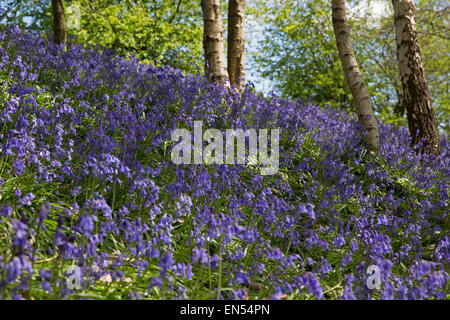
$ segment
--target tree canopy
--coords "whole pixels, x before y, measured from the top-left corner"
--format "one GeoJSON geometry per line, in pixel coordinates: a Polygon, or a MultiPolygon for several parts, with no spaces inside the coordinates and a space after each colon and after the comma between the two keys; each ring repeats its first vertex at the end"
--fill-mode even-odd
{"type": "MultiPolygon", "coordinates": [[[[334,41],[331,20],[331,7],[328,0],[316,0],[298,1],[292,0],[267,2],[260,0],[253,6],[254,14],[264,27],[262,37],[253,53],[254,64],[262,76],[270,78],[284,97],[308,99],[316,104],[330,104],[348,108],[352,104],[350,92],[345,83],[334,41]]],[[[355,53],[370,91],[376,113],[380,120],[405,126],[404,109],[402,105],[401,86],[397,65],[395,36],[391,1],[377,0],[349,1],[352,9],[349,18],[355,53]],[[378,6],[377,10],[367,10],[371,3],[378,6]]],[[[416,16],[419,39],[421,46],[425,71],[433,103],[441,130],[449,132],[450,128],[449,115],[450,107],[448,82],[450,61],[447,17],[449,8],[444,1],[434,0],[416,0],[416,16]]]]}
{"type": "MultiPolygon", "coordinates": [[[[68,36],[73,36],[76,42],[94,46],[98,45],[113,49],[120,55],[124,56],[131,54],[144,61],[156,65],[169,65],[187,72],[198,73],[203,71],[202,54],[202,18],[200,5],[194,0],[178,0],[174,1],[158,0],[153,1],[143,0],[134,1],[100,0],[69,0],[65,2],[66,9],[73,5],[80,9],[80,28],[68,28],[68,36]]],[[[3,6],[11,11],[4,16],[6,24],[17,25],[45,33],[51,30],[51,11],[50,0],[25,0],[16,4],[13,0],[3,6]]],[[[66,14],[69,20],[71,15],[66,14]]]]}

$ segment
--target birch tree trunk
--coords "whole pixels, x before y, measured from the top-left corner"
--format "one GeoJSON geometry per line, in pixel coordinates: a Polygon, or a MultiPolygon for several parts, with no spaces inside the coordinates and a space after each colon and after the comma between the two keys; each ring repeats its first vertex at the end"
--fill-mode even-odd
{"type": "Polygon", "coordinates": [[[245,68],[244,59],[245,37],[245,0],[229,0],[228,17],[228,69],[230,84],[232,85],[236,85],[240,91],[245,83],[245,68]]]}
{"type": "Polygon", "coordinates": [[[397,51],[397,56],[402,84],[403,95],[407,113],[409,130],[412,138],[412,145],[417,145],[423,138],[424,144],[420,151],[424,153],[439,154],[440,144],[439,135],[437,127],[435,115],[432,105],[421,57],[421,51],[417,35],[415,19],[415,9],[413,0],[392,0],[394,9],[394,21],[396,33],[397,51]]]}
{"type": "Polygon", "coordinates": [[[372,108],[368,89],[361,75],[352,46],[346,14],[345,0],[332,0],[332,18],[333,26],[336,42],[346,81],[352,93],[356,110],[359,120],[363,127],[367,132],[364,138],[368,145],[375,148],[379,147],[379,134],[376,119],[372,108]]]}
{"type": "Polygon", "coordinates": [[[54,35],[54,43],[60,45],[58,44],[63,44],[63,50],[66,51],[66,20],[64,10],[63,0],[52,0],[53,27],[54,35]]]}
{"type": "Polygon", "coordinates": [[[204,26],[203,43],[205,58],[205,73],[210,82],[216,82],[224,84],[228,83],[228,75],[225,57],[223,33],[223,27],[220,3],[220,0],[202,0],[201,5],[203,13],[204,26]]]}

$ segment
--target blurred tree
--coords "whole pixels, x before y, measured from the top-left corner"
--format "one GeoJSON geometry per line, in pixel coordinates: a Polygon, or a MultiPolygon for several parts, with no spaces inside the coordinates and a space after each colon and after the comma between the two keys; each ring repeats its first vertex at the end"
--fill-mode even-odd
{"type": "Polygon", "coordinates": [[[9,1],[0,1],[0,24],[3,26],[17,26],[24,29],[26,27],[32,30],[46,31],[51,30],[52,22],[51,0],[9,0],[9,1]]]}

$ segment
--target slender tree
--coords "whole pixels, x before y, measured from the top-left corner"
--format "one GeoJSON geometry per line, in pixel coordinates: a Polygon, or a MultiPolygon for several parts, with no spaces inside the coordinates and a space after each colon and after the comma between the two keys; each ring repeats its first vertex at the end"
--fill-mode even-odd
{"type": "Polygon", "coordinates": [[[394,14],[394,21],[396,33],[397,51],[397,56],[402,84],[403,97],[407,112],[409,130],[412,137],[412,145],[417,145],[422,139],[424,143],[420,150],[421,152],[435,154],[439,154],[440,150],[439,145],[439,135],[437,127],[435,114],[432,105],[421,57],[421,51],[417,35],[415,16],[415,8],[413,0],[393,0],[394,14]]]}
{"type": "Polygon", "coordinates": [[[245,37],[245,0],[229,0],[228,17],[228,53],[227,62],[230,84],[235,85],[241,90],[245,82],[245,68],[244,59],[245,37]]]}
{"type": "Polygon", "coordinates": [[[222,16],[221,13],[220,0],[202,0],[201,4],[203,15],[204,25],[203,40],[203,44],[205,56],[205,71],[208,78],[211,82],[215,82],[227,84],[228,82],[228,76],[227,67],[225,59],[222,16]]]}
{"type": "Polygon", "coordinates": [[[346,14],[345,0],[332,0],[332,19],[334,32],[340,58],[343,68],[345,79],[351,91],[353,97],[356,110],[359,120],[367,132],[365,136],[365,140],[369,146],[376,148],[379,146],[379,134],[376,119],[372,108],[368,89],[361,74],[356,60],[351,41],[349,31],[349,27],[346,14]]]}
{"type": "Polygon", "coordinates": [[[54,40],[55,44],[63,44],[63,50],[66,51],[66,19],[65,15],[64,10],[63,0],[52,0],[53,27],[54,35],[54,40]]]}

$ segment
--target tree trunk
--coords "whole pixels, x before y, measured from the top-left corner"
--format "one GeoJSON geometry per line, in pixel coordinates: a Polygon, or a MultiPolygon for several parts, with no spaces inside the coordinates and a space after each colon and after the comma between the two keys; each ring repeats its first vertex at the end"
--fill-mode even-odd
{"type": "Polygon", "coordinates": [[[63,50],[66,51],[66,17],[65,19],[63,0],[52,0],[53,27],[54,35],[54,43],[58,45],[63,44],[63,50]]]}
{"type": "Polygon", "coordinates": [[[228,70],[230,82],[231,85],[236,85],[240,91],[245,83],[245,68],[244,59],[245,37],[245,0],[229,0],[228,17],[228,70]]]}
{"type": "Polygon", "coordinates": [[[412,145],[416,145],[423,139],[424,145],[419,150],[424,153],[439,154],[440,141],[436,121],[435,114],[431,103],[431,99],[426,80],[421,58],[421,52],[417,35],[415,19],[415,9],[413,0],[393,0],[394,14],[394,21],[396,32],[397,52],[397,56],[402,84],[403,96],[407,112],[409,130],[412,138],[412,145]]]}
{"type": "Polygon", "coordinates": [[[205,56],[205,73],[210,82],[216,82],[224,84],[228,83],[228,75],[225,57],[223,33],[223,27],[220,3],[220,0],[202,0],[201,5],[203,13],[204,27],[203,44],[205,56]]]}
{"type": "Polygon", "coordinates": [[[356,110],[359,120],[363,127],[367,132],[364,138],[368,145],[375,148],[379,147],[379,134],[376,119],[372,108],[368,89],[361,75],[354,53],[349,33],[349,27],[346,16],[345,0],[332,0],[332,20],[336,42],[346,81],[353,95],[356,110]]]}

